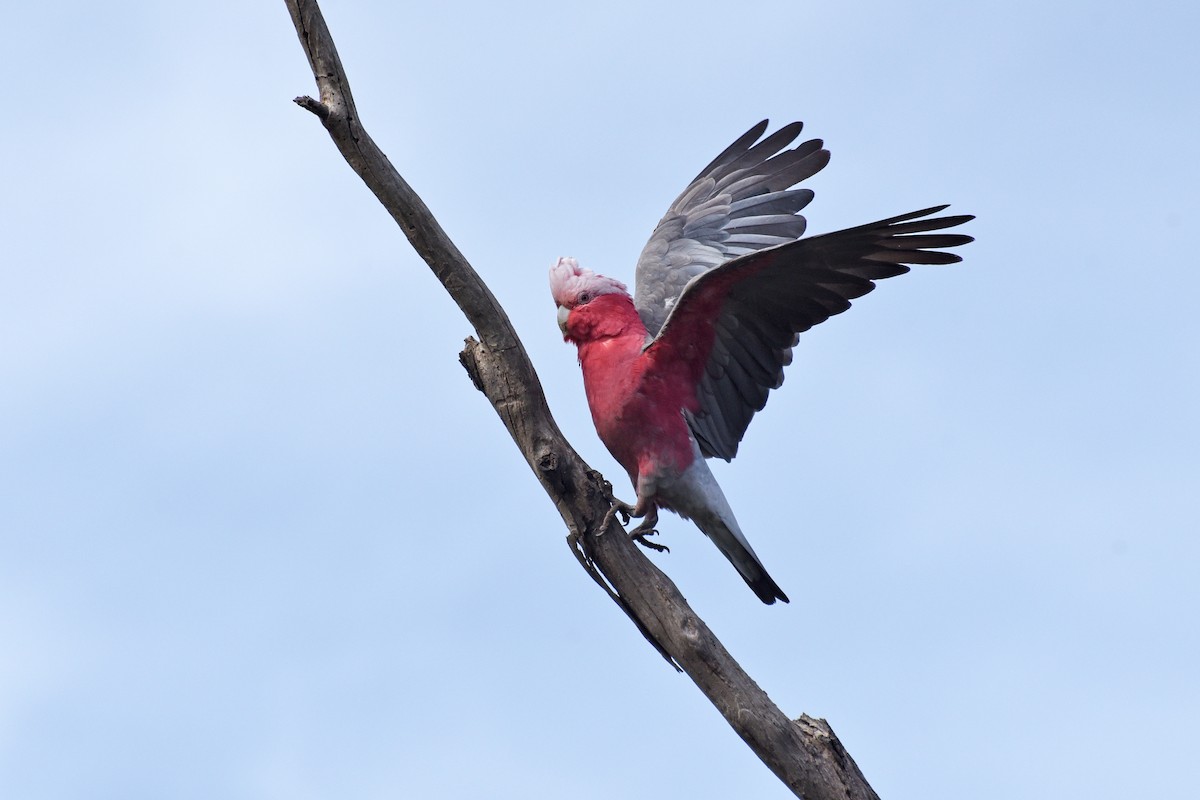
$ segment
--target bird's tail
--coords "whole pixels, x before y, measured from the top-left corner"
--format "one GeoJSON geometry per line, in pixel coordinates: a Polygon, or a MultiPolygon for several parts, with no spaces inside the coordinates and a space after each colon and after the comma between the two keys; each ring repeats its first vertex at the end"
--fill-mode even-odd
{"type": "Polygon", "coordinates": [[[766,571],[741,530],[728,503],[693,439],[692,444],[694,460],[677,480],[657,487],[656,498],[659,504],[693,521],[727,558],[758,597],[766,604],[773,604],[778,600],[789,602],[788,598],[766,571]]]}
{"type": "Polygon", "coordinates": [[[733,565],[737,571],[764,604],[773,604],[778,600],[790,602],[787,596],[766,571],[741,531],[731,513],[723,516],[714,510],[696,514],[692,520],[710,539],[733,565]]]}

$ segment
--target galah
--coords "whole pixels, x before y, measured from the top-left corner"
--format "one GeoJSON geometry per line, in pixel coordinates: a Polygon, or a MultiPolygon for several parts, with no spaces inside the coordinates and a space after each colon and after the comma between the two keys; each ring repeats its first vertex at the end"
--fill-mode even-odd
{"type": "Polygon", "coordinates": [[[770,391],[780,386],[800,333],[850,307],[850,300],[872,291],[875,281],[907,273],[909,264],[946,264],[961,261],[960,256],[939,250],[972,242],[970,235],[934,232],[961,225],[972,216],[935,216],[948,206],[938,206],[819,236],[801,238],[807,222],[799,213],[813,199],[812,190],[792,188],[824,168],[830,157],[821,140],[809,140],[787,150],[803,128],[797,121],[760,140],[769,124],[764,120],[744,134],[707,165],[667,210],[638,259],[633,298],[622,283],[580,267],[574,258],[562,258],[550,269],[550,285],[564,339],[576,345],[591,413],[599,437],[630,477],[637,494],[633,506],[614,499],[601,531],[616,514],[644,519],[629,535],[659,550],[644,538],[654,533],[660,507],[691,519],[716,545],[764,604],[789,599],[760,563],[706,462],[707,458],[733,459],[753,414],[763,409],[770,391]]]}

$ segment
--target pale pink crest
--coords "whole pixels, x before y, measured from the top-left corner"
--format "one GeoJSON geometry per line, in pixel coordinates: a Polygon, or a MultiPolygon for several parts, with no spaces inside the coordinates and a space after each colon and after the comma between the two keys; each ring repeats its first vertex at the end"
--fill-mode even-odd
{"type": "Polygon", "coordinates": [[[560,306],[574,306],[579,300],[581,295],[586,293],[592,298],[604,294],[627,294],[627,288],[623,283],[580,267],[576,259],[569,257],[562,257],[549,271],[550,286],[555,303],[560,306]]]}

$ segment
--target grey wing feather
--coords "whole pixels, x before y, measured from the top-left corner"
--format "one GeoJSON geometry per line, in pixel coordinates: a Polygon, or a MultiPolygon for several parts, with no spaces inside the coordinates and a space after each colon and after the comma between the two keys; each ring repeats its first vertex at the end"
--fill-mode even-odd
{"type": "Polygon", "coordinates": [[[793,241],[803,235],[807,221],[799,213],[813,198],[811,190],[790,188],[821,170],[830,159],[820,140],[809,140],[785,150],[799,135],[803,124],[795,121],[759,141],[768,126],[766,119],[750,129],[707,165],[677,198],[657,226],[638,259],[635,282],[635,305],[652,338],[658,333],[687,283],[696,277],[737,257],[793,241]]]}
{"type": "Polygon", "coordinates": [[[719,300],[719,310],[712,324],[712,346],[697,387],[698,410],[684,413],[703,455],[732,459],[753,415],[765,406],[770,390],[779,387],[800,333],[849,308],[852,301],[871,291],[877,281],[903,274],[914,264],[948,264],[961,260],[959,255],[942,251],[971,242],[971,236],[941,232],[972,219],[967,215],[935,217],[945,206],[927,209],[753,253],[730,262],[690,283],[655,341],[668,340],[682,330],[684,338],[703,328],[696,315],[711,303],[695,299],[719,300]]]}

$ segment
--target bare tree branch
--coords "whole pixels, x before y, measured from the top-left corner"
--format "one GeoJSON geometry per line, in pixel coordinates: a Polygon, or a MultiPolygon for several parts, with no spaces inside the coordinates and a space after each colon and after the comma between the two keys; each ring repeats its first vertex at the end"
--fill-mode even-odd
{"type": "Polygon", "coordinates": [[[806,716],[790,721],[733,659],[668,578],[647,559],[614,522],[606,532],[597,529],[611,504],[611,490],[600,474],[590,469],[565,439],[551,415],[536,372],[503,309],[429,211],[363,129],[332,38],[315,0],[285,0],[319,89],[319,99],[299,97],[296,102],[319,118],[344,158],[385,207],[467,317],[479,339],[468,338],[461,360],[476,387],[487,397],[569,528],[568,540],[580,562],[670,663],[685,671],[759,757],[797,796],[818,800],[868,800],[878,798],[826,722],[806,716]]]}

